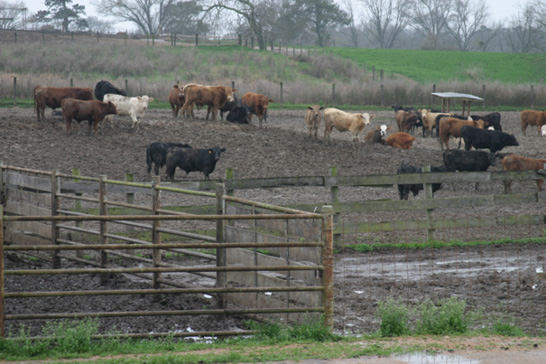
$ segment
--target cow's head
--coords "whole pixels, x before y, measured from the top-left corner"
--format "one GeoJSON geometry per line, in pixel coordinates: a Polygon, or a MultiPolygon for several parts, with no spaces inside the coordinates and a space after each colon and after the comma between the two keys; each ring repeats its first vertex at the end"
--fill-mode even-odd
{"type": "Polygon", "coordinates": [[[233,93],[237,91],[237,89],[235,88],[228,87],[224,87],[224,88],[226,95],[226,102],[233,102],[235,101],[233,93]]]}
{"type": "Polygon", "coordinates": [[[314,106],[309,106],[308,109],[312,111],[312,115],[315,120],[319,118],[320,116],[320,111],[324,109],[325,108],[318,105],[312,105],[314,106]]]}
{"type": "Polygon", "coordinates": [[[476,126],[477,127],[483,129],[484,129],[485,125],[485,122],[481,119],[478,120],[474,122],[476,126]]]}
{"type": "Polygon", "coordinates": [[[369,113],[363,113],[362,116],[364,120],[364,125],[369,125],[371,119],[375,118],[375,116],[374,114],[370,115],[369,113]]]}
{"type": "Polygon", "coordinates": [[[388,128],[385,124],[381,124],[383,125],[377,127],[377,128],[380,132],[380,135],[385,138],[387,131],[393,129],[389,126],[388,128]]]}
{"type": "Polygon", "coordinates": [[[215,147],[214,148],[208,149],[209,156],[210,154],[216,162],[217,161],[220,159],[221,152],[225,152],[226,150],[225,148],[215,147]]]}

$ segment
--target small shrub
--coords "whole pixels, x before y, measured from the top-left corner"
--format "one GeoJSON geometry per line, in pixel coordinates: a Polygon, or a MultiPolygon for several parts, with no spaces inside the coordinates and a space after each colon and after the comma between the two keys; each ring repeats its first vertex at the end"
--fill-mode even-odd
{"type": "Polygon", "coordinates": [[[97,334],[99,325],[97,320],[87,319],[79,322],[62,321],[56,324],[46,325],[44,331],[46,334],[54,337],[54,343],[59,351],[67,353],[82,353],[87,352],[91,349],[93,336],[97,334]]]}
{"type": "Polygon", "coordinates": [[[465,333],[468,329],[468,320],[465,316],[465,310],[466,304],[464,300],[459,300],[455,298],[452,298],[440,301],[437,305],[428,300],[421,304],[419,309],[420,313],[420,320],[417,325],[417,333],[422,334],[440,335],[460,333],[465,333]]]}
{"type": "Polygon", "coordinates": [[[51,343],[48,339],[34,341],[29,339],[31,336],[28,329],[22,324],[19,333],[17,337],[9,335],[7,339],[0,339],[0,350],[3,354],[3,357],[17,357],[21,356],[30,357],[34,357],[43,355],[49,352],[51,343]]]}
{"type": "Polygon", "coordinates": [[[409,333],[409,321],[412,311],[403,303],[391,299],[388,301],[379,303],[378,312],[381,320],[380,329],[380,336],[385,337],[403,336],[409,333]]]}
{"type": "Polygon", "coordinates": [[[289,325],[272,322],[267,322],[259,323],[252,321],[247,322],[247,324],[251,329],[259,331],[255,336],[259,339],[272,339],[279,342],[293,340],[308,340],[321,342],[324,341],[336,339],[337,335],[331,333],[329,328],[325,326],[323,318],[319,319],[306,318],[302,324],[296,325],[289,325]]]}

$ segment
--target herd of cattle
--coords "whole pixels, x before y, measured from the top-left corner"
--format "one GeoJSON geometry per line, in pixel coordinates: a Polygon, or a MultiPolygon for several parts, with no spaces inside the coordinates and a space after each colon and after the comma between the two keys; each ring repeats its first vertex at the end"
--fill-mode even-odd
{"type": "MultiPolygon", "coordinates": [[[[447,149],[443,154],[444,165],[432,167],[432,172],[485,171],[500,158],[505,171],[537,170],[545,168],[546,159],[533,159],[510,154],[497,153],[506,147],[519,145],[514,135],[502,131],[500,112],[496,112],[485,115],[470,115],[465,117],[435,110],[407,108],[400,106],[393,106],[398,131],[388,136],[387,132],[393,128],[383,125],[378,126],[365,135],[365,143],[377,143],[403,149],[411,149],[417,129],[421,126],[423,137],[437,135],[442,149],[447,149]],[[450,137],[459,138],[459,148],[464,141],[464,150],[449,148],[450,137]],[[489,152],[477,150],[488,148],[489,152]]],[[[112,123],[114,115],[131,116],[133,128],[137,125],[153,98],[146,96],[128,97],[126,92],[105,81],[100,81],[95,85],[94,96],[92,88],[59,88],[43,86],[36,86],[34,93],[35,110],[38,121],[43,120],[45,107],[61,108],[67,132],[70,133],[72,118],[79,122],[87,120],[90,128],[97,130],[99,122],[106,119],[112,123]]],[[[168,98],[174,118],[181,116],[194,119],[194,108],[207,107],[207,120],[212,113],[212,120],[216,120],[219,111],[221,121],[227,112],[226,120],[234,123],[251,124],[253,114],[258,117],[260,127],[267,118],[268,104],[273,101],[267,96],[251,92],[245,93],[239,101],[235,95],[236,88],[221,86],[207,86],[195,84],[173,85],[168,98]]],[[[225,148],[196,149],[187,144],[156,142],[147,146],[146,159],[149,174],[153,165],[157,176],[161,167],[166,166],[166,175],[172,180],[177,167],[188,173],[194,171],[201,171],[207,180],[225,148]]],[[[367,113],[350,113],[331,107],[325,108],[317,105],[307,107],[304,119],[310,138],[316,138],[323,118],[324,120],[324,137],[329,144],[331,132],[334,128],[340,132],[349,132],[354,143],[358,142],[360,135],[375,115],[367,113]]],[[[537,127],[539,135],[546,135],[546,111],[523,110],[521,114],[521,127],[524,136],[529,125],[537,127]]],[[[398,185],[400,199],[408,199],[410,190],[416,197],[423,185],[398,185]]],[[[398,168],[398,173],[422,173],[421,168],[404,164],[398,168]]],[[[511,182],[505,180],[505,193],[510,192],[511,182]]],[[[438,182],[432,186],[433,193],[442,187],[438,182]]],[[[537,180],[537,187],[541,191],[543,180],[537,180]]]]}

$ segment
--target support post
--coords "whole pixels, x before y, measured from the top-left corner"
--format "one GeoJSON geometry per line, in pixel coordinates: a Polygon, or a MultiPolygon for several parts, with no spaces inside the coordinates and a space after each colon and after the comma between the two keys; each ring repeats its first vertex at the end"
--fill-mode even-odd
{"type": "MultiPolygon", "coordinates": [[[[436,237],[434,228],[430,227],[432,219],[434,218],[434,209],[426,209],[426,212],[427,220],[429,223],[429,227],[427,230],[427,238],[429,242],[434,241],[436,237]]],[[[424,183],[424,187],[425,197],[427,199],[433,199],[432,184],[430,183],[424,183]]],[[[432,171],[430,166],[423,166],[422,169],[424,173],[428,173],[432,171]]]]}
{"type": "MultiPolygon", "coordinates": [[[[99,177],[99,212],[100,216],[108,216],[108,209],[105,203],[106,196],[107,190],[107,184],[103,181],[107,179],[106,174],[99,177]]],[[[104,245],[108,245],[108,237],[105,235],[108,234],[108,228],[107,221],[100,221],[100,244],[104,245]]],[[[100,250],[100,268],[107,268],[107,264],[108,256],[105,250],[100,250]]],[[[101,274],[100,281],[101,285],[105,285],[108,280],[108,274],[101,274]]]]}
{"type": "MultiPolygon", "coordinates": [[[[58,195],[60,192],[60,179],[58,176],[59,171],[55,170],[51,177],[51,216],[56,216],[59,208],[59,199],[58,195]]],[[[52,221],[51,224],[52,233],[51,236],[52,245],[56,245],[59,233],[59,229],[56,221],[52,221]]],[[[61,266],[61,261],[58,250],[54,250],[52,258],[53,264],[53,269],[59,269],[61,266]]]]}
{"type": "Polygon", "coordinates": [[[326,327],[333,328],[334,314],[334,306],[333,267],[333,207],[329,205],[322,206],[322,231],[321,233],[322,241],[324,245],[322,251],[322,264],[324,268],[322,279],[322,284],[324,288],[322,300],[324,309],[324,324],[326,327]]]}
{"type": "Polygon", "coordinates": [[[3,207],[0,203],[0,338],[5,339],[5,319],[4,321],[5,313],[4,297],[5,291],[4,286],[5,282],[4,277],[4,214],[3,207]]]}
{"type": "MultiPolygon", "coordinates": [[[[154,267],[159,267],[161,262],[161,251],[158,246],[161,244],[161,234],[158,230],[161,226],[160,220],[154,220],[152,223],[152,244],[157,247],[157,248],[152,250],[152,258],[154,267]]],[[[160,183],[160,176],[154,176],[152,180],[152,215],[159,215],[158,211],[160,208],[160,190],[157,189],[160,183]]],[[[153,272],[153,289],[160,289],[160,285],[159,280],[161,277],[161,273],[157,272],[153,272]]]]}
{"type": "MultiPolygon", "coordinates": [[[[216,215],[225,215],[225,201],[223,197],[226,193],[226,188],[224,183],[216,183],[216,215]]],[[[225,234],[225,220],[216,220],[216,243],[226,243],[225,234]]],[[[226,267],[226,248],[217,248],[216,252],[217,256],[217,267],[226,267]]],[[[227,284],[226,273],[224,270],[223,272],[217,271],[216,287],[221,288],[225,288],[227,284]]],[[[226,293],[219,293],[217,299],[217,307],[224,310],[227,306],[226,293]]]]}
{"type": "MultiPolygon", "coordinates": [[[[333,205],[339,202],[339,188],[336,183],[335,185],[330,185],[331,201],[332,205],[333,205]]],[[[330,178],[331,177],[337,177],[338,175],[337,167],[331,167],[329,171],[330,178]]],[[[335,246],[339,246],[341,238],[341,234],[335,234],[333,238],[335,246]]],[[[334,224],[340,223],[340,217],[341,217],[339,213],[337,213],[333,215],[333,217],[334,224]]]]}
{"type": "MultiPolygon", "coordinates": [[[[81,200],[74,200],[74,208],[76,212],[81,212],[82,207],[82,203],[81,200]]],[[[75,176],[80,176],[80,169],[78,168],[73,168],[72,171],[72,175],[75,176]]],[[[76,253],[76,257],[83,258],[84,252],[81,250],[76,250],[75,255],[76,253]]],[[[80,228],[84,225],[82,221],[75,221],[75,226],[80,228]]],[[[74,183],[79,181],[78,177],[73,179],[74,183]]],[[[82,196],[82,194],[80,193],[75,193],[76,196],[82,196]]]]}

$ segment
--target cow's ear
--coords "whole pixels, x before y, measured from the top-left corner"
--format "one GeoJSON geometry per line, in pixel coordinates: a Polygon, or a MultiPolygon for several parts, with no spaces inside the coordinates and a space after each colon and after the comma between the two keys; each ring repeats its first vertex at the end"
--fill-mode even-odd
{"type": "Polygon", "coordinates": [[[212,149],[208,149],[208,153],[211,154],[213,154],[213,150],[212,149]]]}
{"type": "Polygon", "coordinates": [[[373,115],[370,115],[370,119],[371,119],[375,118],[375,114],[371,114],[373,115]]]}
{"type": "Polygon", "coordinates": [[[233,87],[232,92],[236,92],[237,90],[238,89],[234,88],[233,87]]]}
{"type": "Polygon", "coordinates": [[[320,107],[319,110],[323,110],[324,108],[325,107],[320,107]]]}
{"type": "Polygon", "coordinates": [[[314,109],[310,106],[308,106],[309,111],[310,110],[312,110],[314,109]]]}

